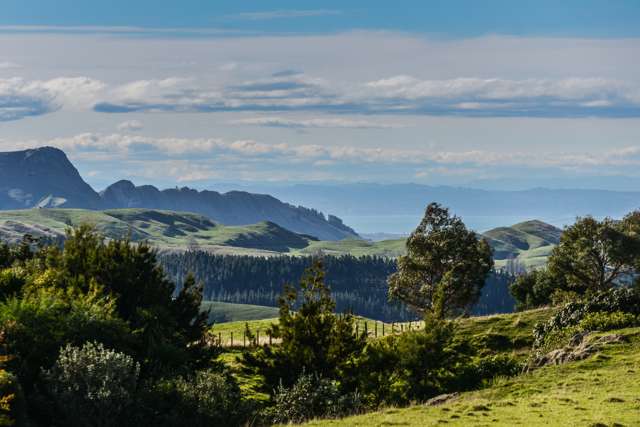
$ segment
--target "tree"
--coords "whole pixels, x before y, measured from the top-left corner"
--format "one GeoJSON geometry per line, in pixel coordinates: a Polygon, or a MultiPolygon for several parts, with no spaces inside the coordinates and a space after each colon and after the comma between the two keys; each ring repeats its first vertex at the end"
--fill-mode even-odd
{"type": "Polygon", "coordinates": [[[257,372],[264,376],[266,389],[272,391],[280,384],[290,388],[302,374],[311,374],[328,379],[337,379],[346,375],[353,359],[364,347],[366,340],[364,334],[355,332],[353,315],[347,314],[339,316],[334,314],[335,304],[328,289],[324,283],[324,273],[321,261],[317,261],[306,273],[300,282],[301,302],[300,307],[295,307],[298,300],[298,290],[287,285],[280,299],[280,310],[279,323],[272,326],[270,332],[273,338],[281,340],[281,345],[261,347],[254,353],[245,353],[244,362],[250,371],[257,372]]]}
{"type": "Polygon", "coordinates": [[[565,290],[566,285],[561,277],[555,277],[549,273],[548,269],[539,269],[528,272],[517,277],[510,287],[510,291],[516,301],[516,306],[517,310],[525,310],[551,304],[553,295],[556,291],[565,290]]]}
{"type": "Polygon", "coordinates": [[[473,231],[468,230],[460,218],[456,216],[450,216],[449,211],[436,203],[432,203],[427,206],[424,218],[406,242],[407,254],[398,259],[398,271],[389,277],[389,295],[402,301],[421,314],[431,310],[434,315],[441,318],[469,308],[478,299],[486,277],[493,267],[493,261],[491,249],[485,240],[480,240],[473,231]]]}
{"type": "Polygon", "coordinates": [[[633,224],[633,219],[629,217],[623,221],[616,221],[609,218],[599,221],[590,216],[583,218],[579,218],[572,226],[565,228],[558,245],[553,250],[549,259],[549,270],[552,275],[564,278],[569,289],[579,294],[611,288],[623,277],[632,274],[640,252],[640,238],[629,231],[633,224]]]}

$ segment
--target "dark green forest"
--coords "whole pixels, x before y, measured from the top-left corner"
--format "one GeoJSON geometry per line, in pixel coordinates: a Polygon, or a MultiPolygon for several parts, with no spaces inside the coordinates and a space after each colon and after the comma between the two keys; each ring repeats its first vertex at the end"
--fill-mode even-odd
{"type": "MultiPolygon", "coordinates": [[[[264,257],[217,255],[196,251],[164,255],[159,259],[170,277],[180,285],[191,272],[204,287],[204,299],[234,303],[276,306],[284,285],[298,283],[306,269],[313,264],[314,258],[288,256],[264,257]]],[[[417,315],[400,302],[389,300],[387,278],[397,270],[397,263],[395,259],[372,256],[343,256],[322,256],[326,277],[326,282],[336,303],[337,312],[352,312],[357,315],[388,322],[414,320],[417,315]]],[[[471,310],[472,314],[508,313],[514,310],[515,302],[508,289],[515,277],[502,271],[493,271],[488,275],[480,298],[471,310]]]]}

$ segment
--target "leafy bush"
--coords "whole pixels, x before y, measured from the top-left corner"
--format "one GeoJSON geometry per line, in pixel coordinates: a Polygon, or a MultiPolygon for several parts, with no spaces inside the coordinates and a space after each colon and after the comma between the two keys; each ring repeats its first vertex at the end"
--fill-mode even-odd
{"type": "Polygon", "coordinates": [[[48,391],[56,406],[65,417],[69,425],[86,426],[116,426],[122,424],[122,416],[133,400],[139,374],[140,366],[130,356],[107,349],[101,343],[87,343],[80,348],[68,345],[62,349],[56,362],[52,368],[43,372],[43,376],[48,387],[48,391]]]}
{"type": "Polygon", "coordinates": [[[311,375],[302,375],[291,388],[286,388],[282,384],[278,386],[273,397],[274,405],[263,412],[266,420],[273,423],[299,423],[316,417],[331,418],[349,415],[358,412],[362,409],[362,403],[358,392],[342,394],[336,382],[311,375]]]}
{"type": "Polygon", "coordinates": [[[496,377],[507,377],[514,376],[520,373],[523,368],[523,364],[512,357],[512,356],[504,354],[498,354],[481,358],[477,363],[477,372],[482,380],[490,380],[496,377]]]}
{"type": "Polygon", "coordinates": [[[21,290],[25,283],[24,270],[19,268],[9,268],[11,269],[0,270],[0,300],[4,300],[10,297],[17,295],[20,290],[21,290]]]}
{"type": "Polygon", "coordinates": [[[620,329],[637,324],[637,317],[630,313],[626,313],[619,311],[610,313],[604,312],[589,313],[580,321],[579,328],[584,331],[606,331],[616,329],[620,329]]]}
{"type": "Polygon", "coordinates": [[[361,355],[355,362],[357,387],[367,402],[372,405],[386,404],[395,405],[404,405],[414,401],[421,401],[442,393],[468,389],[478,385],[480,381],[474,361],[475,348],[466,340],[456,338],[453,323],[427,317],[428,324],[424,331],[416,331],[388,337],[368,343],[361,355]]]}
{"type": "Polygon", "coordinates": [[[67,344],[81,345],[86,342],[94,340],[102,342],[111,347],[128,348],[129,330],[124,322],[117,318],[113,310],[113,301],[94,292],[85,294],[53,289],[38,289],[21,298],[12,298],[0,303],[0,327],[5,335],[7,352],[14,357],[6,364],[10,370],[18,375],[27,395],[32,391],[38,379],[42,367],[49,367],[53,365],[59,353],[60,347],[67,344]]]}
{"type": "Polygon", "coordinates": [[[0,426],[21,426],[26,425],[26,409],[24,399],[20,385],[15,376],[3,369],[0,369],[0,426]]]}
{"type": "Polygon", "coordinates": [[[142,393],[136,417],[140,425],[169,426],[180,426],[187,425],[191,427],[222,425],[229,426],[241,425],[247,415],[239,386],[232,376],[227,374],[208,370],[199,371],[191,377],[179,377],[160,381],[147,387],[142,393]]]}
{"type": "Polygon", "coordinates": [[[534,337],[534,348],[538,348],[542,346],[545,341],[545,337],[550,334],[562,329],[573,326],[578,326],[587,315],[594,313],[612,313],[619,312],[629,314],[636,316],[640,313],[640,291],[634,288],[621,287],[606,291],[595,293],[585,300],[570,303],[564,306],[560,311],[550,318],[547,322],[536,324],[533,331],[534,337]]]}

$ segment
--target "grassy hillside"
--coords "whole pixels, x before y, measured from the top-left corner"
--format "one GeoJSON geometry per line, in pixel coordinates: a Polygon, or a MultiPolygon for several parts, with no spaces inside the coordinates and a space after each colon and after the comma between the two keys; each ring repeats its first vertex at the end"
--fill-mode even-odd
{"type": "MultiPolygon", "coordinates": [[[[512,226],[493,229],[482,234],[486,237],[493,249],[497,267],[503,267],[509,259],[514,259],[527,268],[533,268],[544,265],[553,248],[559,241],[561,230],[553,226],[537,220],[533,220],[516,224],[512,226]]],[[[301,254],[311,254],[319,252],[337,255],[343,254],[362,255],[370,255],[394,257],[404,254],[405,250],[405,239],[386,240],[374,242],[362,240],[349,239],[341,241],[318,241],[312,242],[306,247],[295,252],[301,254]]]]}
{"type": "Polygon", "coordinates": [[[326,254],[335,255],[350,254],[355,256],[368,255],[372,256],[395,257],[402,255],[405,251],[405,239],[386,240],[375,242],[357,239],[347,239],[340,241],[313,241],[306,247],[295,252],[297,253],[307,255],[315,254],[319,252],[326,254]]]}
{"type": "Polygon", "coordinates": [[[558,244],[562,230],[540,221],[534,220],[521,223],[508,227],[501,227],[490,230],[483,234],[488,240],[494,251],[494,256],[497,261],[496,264],[499,267],[503,266],[507,259],[515,259],[527,268],[538,267],[544,264],[554,246],[558,244]]]}
{"type": "MultiPolygon", "coordinates": [[[[523,353],[530,347],[533,341],[532,331],[535,324],[547,320],[555,311],[547,308],[515,313],[463,318],[458,321],[458,328],[461,333],[480,341],[483,347],[490,351],[500,352],[505,351],[523,353]]],[[[253,320],[242,316],[241,311],[236,314],[238,321],[228,321],[215,324],[212,328],[213,333],[220,336],[225,344],[229,344],[231,333],[236,337],[241,338],[247,324],[253,332],[259,332],[263,334],[270,325],[277,322],[277,308],[261,307],[267,309],[273,309],[276,313],[270,318],[257,318],[253,320]]],[[[366,329],[371,339],[381,337],[384,330],[385,335],[400,333],[410,330],[419,330],[424,328],[424,322],[420,321],[413,322],[385,323],[366,318],[358,317],[356,323],[360,331],[366,329]]],[[[241,308],[242,304],[229,304],[231,310],[241,308]]]]}
{"type": "Polygon", "coordinates": [[[202,304],[202,310],[209,313],[209,321],[216,324],[226,322],[249,321],[253,321],[265,319],[272,319],[278,315],[278,309],[274,307],[261,306],[246,304],[237,304],[214,301],[204,301],[202,304]]]}
{"type": "Polygon", "coordinates": [[[605,346],[598,354],[582,361],[556,366],[549,366],[509,379],[497,379],[486,389],[461,394],[448,402],[438,406],[419,405],[401,409],[394,408],[346,419],[311,422],[308,426],[382,426],[389,425],[422,426],[448,425],[457,426],[512,426],[516,425],[531,426],[635,426],[640,421],[638,398],[640,394],[640,327],[614,331],[627,336],[627,343],[605,346]]]}
{"type": "Polygon", "coordinates": [[[0,211],[0,240],[17,241],[26,233],[53,237],[62,236],[68,227],[83,224],[90,224],[106,236],[112,238],[121,238],[129,235],[133,241],[145,241],[164,249],[183,249],[189,247],[198,247],[212,251],[233,247],[235,253],[265,254],[283,252],[306,247],[312,239],[289,231],[273,223],[267,222],[244,226],[225,226],[214,222],[203,216],[189,213],[142,209],[123,209],[99,211],[68,209],[34,209],[30,210],[10,211],[0,211]]]}
{"type": "MultiPolygon", "coordinates": [[[[62,236],[67,228],[85,223],[95,226],[102,233],[111,238],[129,236],[135,241],[146,241],[164,250],[182,250],[195,247],[220,254],[253,255],[266,256],[281,253],[296,255],[312,255],[320,252],[331,255],[350,254],[356,256],[368,255],[373,256],[396,257],[405,253],[405,239],[384,240],[375,242],[358,239],[348,239],[340,241],[318,241],[309,237],[291,232],[271,222],[262,222],[257,224],[241,226],[226,226],[216,223],[201,215],[190,213],[143,209],[122,209],[99,211],[72,209],[34,209],[17,211],[0,211],[0,240],[17,241],[26,233],[55,237],[62,236]]],[[[509,259],[515,259],[527,268],[543,265],[554,246],[558,243],[561,230],[548,224],[534,220],[491,230],[484,233],[493,249],[497,267],[503,267],[509,259]]]]}

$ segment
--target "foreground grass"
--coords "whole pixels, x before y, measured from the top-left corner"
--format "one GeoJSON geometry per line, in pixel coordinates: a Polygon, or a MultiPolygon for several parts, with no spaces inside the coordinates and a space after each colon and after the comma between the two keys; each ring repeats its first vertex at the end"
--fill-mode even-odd
{"type": "Polygon", "coordinates": [[[462,394],[454,400],[440,406],[430,407],[418,405],[402,409],[394,408],[340,420],[328,420],[312,422],[308,426],[389,426],[393,425],[418,426],[450,425],[455,426],[599,426],[640,426],[640,327],[610,332],[621,333],[628,337],[629,343],[610,345],[594,356],[583,361],[557,366],[549,366],[514,378],[497,380],[487,389],[462,394]]]}

